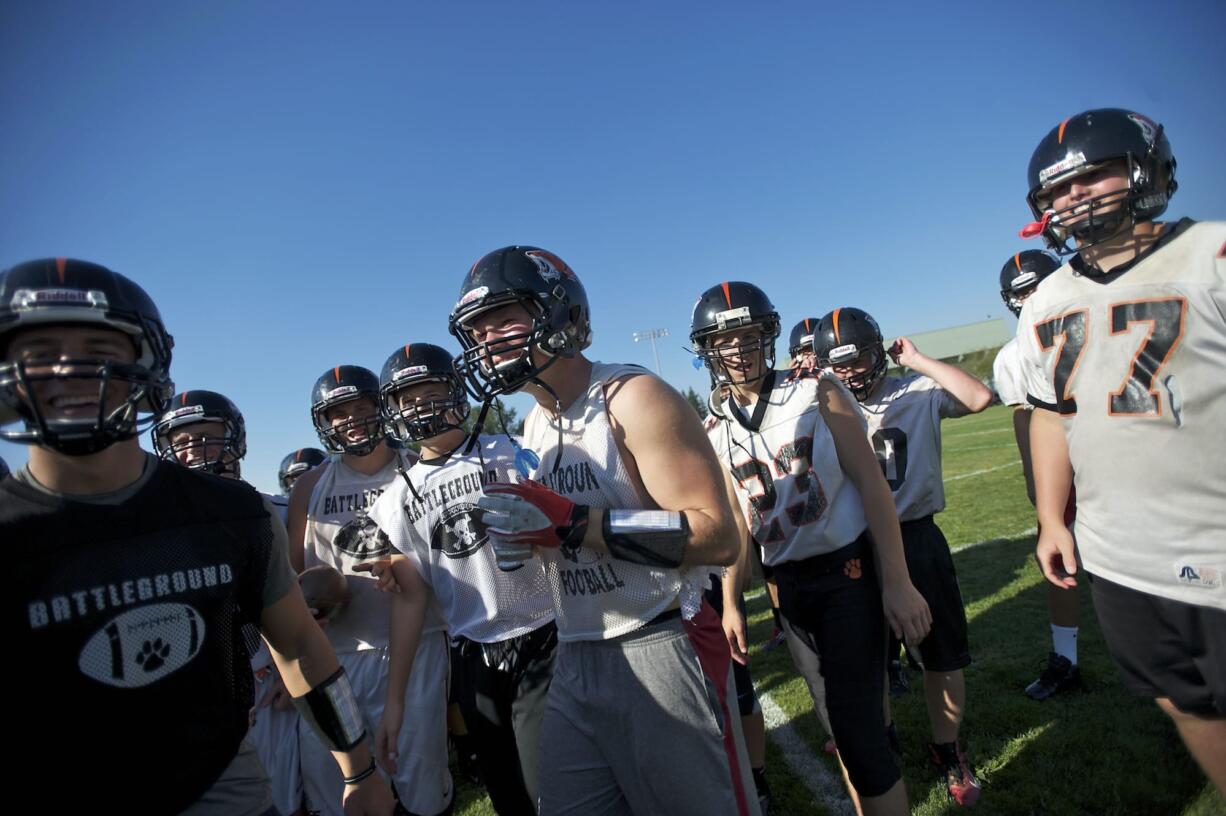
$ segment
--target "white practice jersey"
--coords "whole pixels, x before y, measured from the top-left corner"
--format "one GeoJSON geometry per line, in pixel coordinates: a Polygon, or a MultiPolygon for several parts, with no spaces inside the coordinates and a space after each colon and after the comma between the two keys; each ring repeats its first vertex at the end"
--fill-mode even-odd
{"type": "MultiPolygon", "coordinates": [[[[696,567],[681,569],[654,568],[618,559],[582,545],[570,556],[559,550],[543,554],[545,571],[554,599],[559,639],[565,641],[610,639],[638,629],[680,600],[683,616],[689,619],[700,609],[701,595],[716,568],[696,567]]],[[[526,419],[524,444],[539,454],[540,464],[533,478],[576,503],[606,509],[657,509],[650,499],[641,493],[625,466],[610,427],[605,397],[605,383],[631,375],[653,376],[639,366],[593,363],[592,380],[585,395],[579,397],[561,416],[562,442],[560,467],[553,470],[558,449],[558,421],[537,405],[526,419]]]]}
{"type": "Polygon", "coordinates": [[[281,495],[276,495],[261,493],[269,508],[281,521],[284,526],[288,523],[288,497],[281,495]]]}
{"type": "Polygon", "coordinates": [[[1075,529],[1081,561],[1090,572],[1136,590],[1197,605],[1226,608],[1226,395],[1226,222],[1184,222],[1169,227],[1157,247],[1124,269],[1102,276],[1082,275],[1077,257],[1051,275],[1024,304],[1017,333],[1029,399],[1036,407],[1060,412],[1075,478],[1077,511],[1075,529]]]}
{"type": "Polygon", "coordinates": [[[823,419],[816,398],[819,381],[829,378],[854,404],[855,400],[833,375],[824,374],[817,378],[806,378],[776,383],[764,398],[760,398],[749,415],[730,399],[722,406],[725,418],[707,432],[719,459],[732,474],[734,486],[753,537],[763,549],[763,563],[772,566],[828,553],[850,544],[866,529],[867,523],[860,494],[841,469],[831,432],[823,419]]]}
{"type": "MultiPolygon", "coordinates": [[[[305,544],[305,567],[324,563],[346,574],[351,600],[324,630],[337,654],[385,647],[388,642],[392,596],[378,590],[376,580],[368,573],[355,572],[353,568],[359,563],[389,558],[393,551],[390,539],[367,515],[381,494],[400,478],[395,457],[386,467],[369,476],[349,468],[339,456],[317,466],[322,472],[312,492],[308,508],[305,544]]],[[[427,620],[426,633],[443,628],[437,610],[433,609],[427,620]]]]}
{"type": "Polygon", "coordinates": [[[431,587],[452,636],[490,643],[509,639],[531,631],[554,619],[553,600],[547,586],[541,561],[533,556],[518,571],[500,571],[476,502],[483,494],[482,487],[486,482],[516,482],[516,448],[505,435],[483,435],[477,448],[465,455],[461,449],[442,460],[416,463],[407,473],[414,491],[400,478],[377,500],[369,515],[388,536],[393,546],[411,560],[424,581],[431,587]]]}
{"type": "Polygon", "coordinates": [[[870,398],[859,405],[867,422],[868,435],[891,490],[900,522],[915,520],[943,511],[945,503],[942,477],[940,419],[962,416],[969,412],[956,399],[927,376],[914,374],[905,377],[885,376],[870,398]]]}
{"type": "Polygon", "coordinates": [[[993,363],[993,375],[995,390],[1003,405],[1031,408],[1026,398],[1026,388],[1022,370],[1020,351],[1016,336],[1000,349],[993,363]]]}

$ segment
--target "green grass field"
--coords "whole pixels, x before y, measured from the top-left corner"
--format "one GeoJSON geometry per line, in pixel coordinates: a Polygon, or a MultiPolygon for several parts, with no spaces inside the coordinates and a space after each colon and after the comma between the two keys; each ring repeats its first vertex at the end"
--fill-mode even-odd
{"type": "MultiPolygon", "coordinates": [[[[1032,558],[1034,516],[1027,501],[1008,408],[998,406],[972,417],[947,422],[943,425],[947,510],[937,518],[953,549],[969,621],[973,663],[966,671],[968,698],[962,738],[985,788],[976,812],[991,814],[1142,814],[1146,816],[1226,814],[1226,805],[1186,752],[1167,718],[1152,703],[1128,696],[1106,652],[1087,592],[1083,593],[1079,659],[1087,690],[1036,704],[1020,692],[1035,676],[1050,647],[1045,584],[1032,558]]],[[[837,763],[820,751],[825,739],[807,692],[785,648],[762,652],[773,626],[765,595],[759,588],[748,596],[755,683],[789,717],[789,723],[827,774],[838,777],[837,763]]],[[[928,727],[919,673],[910,672],[911,692],[892,705],[902,742],[904,774],[913,813],[925,816],[954,812],[924,753],[928,727]]],[[[774,792],[773,816],[805,816],[827,812],[789,765],[789,759],[769,736],[767,772],[774,792]]],[[[455,813],[469,816],[494,812],[479,789],[461,786],[455,813]]]]}

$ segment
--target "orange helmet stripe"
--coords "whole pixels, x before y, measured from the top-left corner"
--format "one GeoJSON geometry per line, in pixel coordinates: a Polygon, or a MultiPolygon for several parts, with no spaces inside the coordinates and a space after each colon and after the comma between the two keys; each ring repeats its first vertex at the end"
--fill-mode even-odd
{"type": "Polygon", "coordinates": [[[732,304],[730,294],[730,290],[728,282],[723,282],[721,285],[728,307],[732,309],[732,304]]]}
{"type": "Polygon", "coordinates": [[[55,259],[58,276],[60,284],[63,284],[65,281],[66,259],[61,257],[55,259]]]}
{"type": "Polygon", "coordinates": [[[411,344],[406,344],[404,347],[404,351],[407,359],[410,355],[411,344]]]}
{"type": "Polygon", "coordinates": [[[1066,126],[1070,120],[1066,119],[1061,122],[1058,128],[1058,143],[1061,144],[1063,143],[1063,138],[1066,126]]]}
{"type": "Polygon", "coordinates": [[[339,386],[340,375],[339,372],[339,365],[334,368],[334,378],[339,386]]]}
{"type": "Polygon", "coordinates": [[[1015,266],[1018,272],[1021,273],[1022,269],[1020,265],[1020,253],[1016,253],[1014,257],[1015,266]]]}
{"type": "Polygon", "coordinates": [[[805,329],[805,333],[812,333],[810,326],[810,319],[806,318],[804,319],[805,329]]]}
{"type": "Polygon", "coordinates": [[[839,324],[839,317],[841,312],[841,308],[835,308],[833,315],[833,321],[835,333],[835,341],[841,343],[839,324]]]}

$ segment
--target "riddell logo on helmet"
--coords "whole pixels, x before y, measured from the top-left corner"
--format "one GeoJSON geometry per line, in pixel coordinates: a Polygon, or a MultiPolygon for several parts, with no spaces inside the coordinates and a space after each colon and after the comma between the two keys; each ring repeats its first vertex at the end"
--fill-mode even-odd
{"type": "Polygon", "coordinates": [[[457,308],[465,305],[486,296],[489,292],[488,286],[481,286],[470,290],[462,295],[457,304],[457,308]]]}
{"type": "Polygon", "coordinates": [[[422,374],[427,372],[427,366],[421,365],[411,366],[396,371],[393,376],[393,380],[399,380],[413,375],[422,374]]]}
{"type": "Polygon", "coordinates": [[[339,397],[358,393],[358,387],[351,385],[345,385],[329,391],[325,392],[325,399],[331,399],[339,397]]]}
{"type": "Polygon", "coordinates": [[[854,344],[846,344],[830,350],[829,358],[832,362],[836,362],[853,359],[858,356],[858,347],[854,344]]]}
{"type": "Polygon", "coordinates": [[[95,290],[86,291],[77,289],[57,289],[20,289],[15,292],[11,301],[11,307],[18,311],[58,304],[63,304],[104,309],[109,306],[105,293],[95,290]]]}
{"type": "Polygon", "coordinates": [[[1039,174],[1039,179],[1040,183],[1045,183],[1050,179],[1085,164],[1086,161],[1084,153],[1079,152],[1069,153],[1066,158],[1041,170],[1039,174]]]}
{"type": "Polygon", "coordinates": [[[534,250],[524,253],[537,265],[540,276],[547,281],[556,282],[563,276],[571,280],[577,280],[576,275],[564,261],[554,254],[545,250],[534,250]]]}
{"type": "Polygon", "coordinates": [[[174,410],[171,414],[171,418],[177,418],[188,415],[203,414],[205,409],[200,405],[191,405],[174,410]]]}

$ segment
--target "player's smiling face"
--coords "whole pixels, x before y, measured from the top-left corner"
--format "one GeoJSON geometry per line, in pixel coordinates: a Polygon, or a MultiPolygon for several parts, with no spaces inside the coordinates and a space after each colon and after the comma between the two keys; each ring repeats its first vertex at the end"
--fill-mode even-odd
{"type": "MultiPolygon", "coordinates": [[[[6,361],[22,364],[39,409],[48,421],[94,420],[100,413],[101,376],[104,365],[131,364],[136,361],[136,348],[129,336],[113,329],[87,326],[51,324],[20,330],[10,340],[6,354],[6,361]]],[[[108,414],[120,407],[132,386],[124,382],[111,380],[106,387],[104,413],[108,414]]],[[[16,388],[19,398],[30,399],[20,385],[16,388]]]]}
{"type": "Polygon", "coordinates": [[[332,406],[325,411],[325,418],[333,429],[338,429],[345,443],[350,444],[360,444],[370,439],[372,435],[372,427],[378,420],[379,410],[376,400],[370,396],[364,395],[332,406]]]}
{"type": "Polygon", "coordinates": [[[709,348],[715,353],[714,364],[721,368],[731,383],[751,382],[761,377],[765,372],[764,336],[759,326],[746,326],[741,328],[719,333],[712,338],[709,348]]]}
{"type": "Polygon", "coordinates": [[[843,363],[831,365],[831,371],[843,381],[857,375],[862,375],[872,370],[876,361],[876,350],[871,348],[863,351],[853,360],[843,363]]]}

